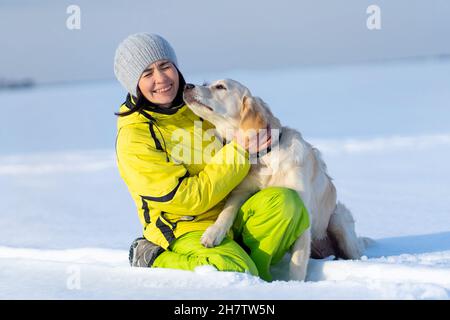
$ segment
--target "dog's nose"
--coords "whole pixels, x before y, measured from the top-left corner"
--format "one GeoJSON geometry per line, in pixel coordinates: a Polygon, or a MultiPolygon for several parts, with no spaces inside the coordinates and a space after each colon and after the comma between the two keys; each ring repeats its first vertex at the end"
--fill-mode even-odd
{"type": "Polygon", "coordinates": [[[192,89],[196,86],[195,85],[188,83],[186,84],[185,85],[184,89],[187,90],[192,89]]]}

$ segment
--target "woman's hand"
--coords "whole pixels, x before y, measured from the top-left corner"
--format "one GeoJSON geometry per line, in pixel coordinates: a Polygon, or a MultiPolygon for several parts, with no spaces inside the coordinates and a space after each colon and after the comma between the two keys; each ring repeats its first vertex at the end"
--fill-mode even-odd
{"type": "Polygon", "coordinates": [[[264,130],[259,130],[257,134],[253,131],[249,133],[242,130],[238,130],[235,134],[233,139],[239,144],[247,151],[251,154],[255,154],[262,150],[266,150],[271,144],[272,139],[271,138],[271,134],[270,130],[262,129],[264,130]]]}

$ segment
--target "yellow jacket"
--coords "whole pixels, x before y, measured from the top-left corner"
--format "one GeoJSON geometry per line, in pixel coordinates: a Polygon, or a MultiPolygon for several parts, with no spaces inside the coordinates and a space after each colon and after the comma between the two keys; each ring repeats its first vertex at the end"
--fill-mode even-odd
{"type": "MultiPolygon", "coordinates": [[[[222,209],[227,195],[244,179],[250,168],[247,151],[234,141],[223,146],[222,142],[206,134],[215,127],[209,122],[198,117],[184,104],[179,109],[146,109],[142,115],[136,112],[130,115],[118,118],[118,130],[116,142],[116,152],[119,171],[137,207],[139,219],[143,226],[145,238],[166,249],[174,239],[189,231],[204,230],[213,223],[222,209]]],[[[128,96],[126,102],[121,105],[119,112],[127,111],[134,101],[128,96]]]]}

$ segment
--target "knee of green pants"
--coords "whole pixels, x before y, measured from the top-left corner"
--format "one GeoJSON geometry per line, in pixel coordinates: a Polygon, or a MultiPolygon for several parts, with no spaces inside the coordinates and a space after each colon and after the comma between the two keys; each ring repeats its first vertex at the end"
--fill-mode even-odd
{"type": "Polygon", "coordinates": [[[296,191],[290,188],[282,187],[269,187],[271,188],[266,188],[267,192],[272,194],[271,198],[276,198],[278,204],[284,207],[284,209],[279,211],[281,216],[279,218],[287,221],[294,220],[301,218],[297,215],[298,211],[297,208],[304,208],[304,204],[302,200],[296,191]]]}
{"type": "Polygon", "coordinates": [[[253,215],[257,209],[266,211],[269,210],[268,214],[272,213],[277,215],[269,217],[272,219],[296,222],[300,219],[302,219],[303,230],[310,226],[309,215],[303,201],[295,190],[287,187],[269,187],[259,191],[244,203],[241,209],[233,227],[235,232],[239,235],[242,231],[242,228],[249,216],[253,215]],[[299,212],[306,213],[302,216],[299,215],[299,212]]]}
{"type": "Polygon", "coordinates": [[[194,270],[196,267],[204,265],[211,265],[220,271],[249,272],[253,275],[258,276],[258,270],[254,263],[242,247],[234,241],[226,237],[221,244],[213,248],[206,248],[201,245],[200,241],[203,231],[194,231],[183,235],[172,243],[169,250],[162,253],[155,261],[153,267],[180,269],[187,270],[194,270]]]}

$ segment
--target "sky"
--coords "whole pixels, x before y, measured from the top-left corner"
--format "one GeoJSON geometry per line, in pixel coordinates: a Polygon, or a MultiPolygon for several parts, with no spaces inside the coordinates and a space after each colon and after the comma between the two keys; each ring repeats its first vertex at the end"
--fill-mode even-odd
{"type": "Polygon", "coordinates": [[[450,33],[450,2],[445,0],[424,1],[412,0],[389,1],[385,0],[309,1],[271,1],[241,0],[211,1],[204,0],[188,1],[168,0],[164,1],[144,0],[131,1],[43,0],[0,0],[0,36],[2,47],[0,58],[0,79],[15,80],[30,78],[39,83],[48,83],[87,80],[114,79],[113,60],[116,47],[127,35],[137,32],[159,33],[169,40],[177,53],[181,69],[187,73],[219,72],[230,70],[277,69],[315,65],[344,64],[427,56],[442,56],[450,54],[450,43],[447,38],[450,33]],[[380,30],[368,30],[367,22],[371,15],[366,12],[369,5],[377,5],[380,10],[380,30]],[[65,23],[73,17],[66,9],[71,5],[77,5],[80,10],[80,28],[70,30],[65,23]]]}

